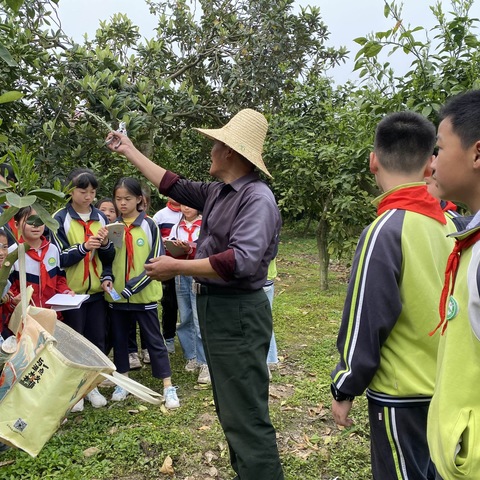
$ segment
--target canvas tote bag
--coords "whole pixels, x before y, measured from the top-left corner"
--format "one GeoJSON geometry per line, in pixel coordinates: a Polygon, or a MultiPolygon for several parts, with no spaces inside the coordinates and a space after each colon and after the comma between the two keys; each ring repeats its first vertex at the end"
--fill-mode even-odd
{"type": "MultiPolygon", "coordinates": [[[[121,386],[133,394],[148,402],[155,404],[161,403],[162,399],[160,394],[126,377],[115,372],[115,365],[94,345],[75,331],[57,319],[56,312],[52,310],[28,306],[33,290],[31,286],[27,289],[21,278],[21,293],[22,299],[12,315],[9,327],[16,335],[18,343],[16,352],[6,361],[0,376],[0,441],[23,450],[35,457],[59,427],[62,420],[77,402],[106,378],[121,386]]],[[[19,250],[20,276],[24,276],[24,261],[19,250]]]]}

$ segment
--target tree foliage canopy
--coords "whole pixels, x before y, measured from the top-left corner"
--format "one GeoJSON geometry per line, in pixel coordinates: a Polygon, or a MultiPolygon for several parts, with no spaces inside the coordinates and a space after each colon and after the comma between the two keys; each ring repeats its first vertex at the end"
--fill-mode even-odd
{"type": "MultiPolygon", "coordinates": [[[[184,174],[199,174],[198,169],[190,169],[192,154],[208,159],[208,150],[195,141],[187,147],[183,130],[193,125],[217,126],[241,108],[251,107],[266,111],[279,110],[278,98],[293,78],[302,78],[310,69],[318,73],[342,60],[346,54],[345,49],[336,50],[325,46],[328,32],[317,8],[302,9],[298,14],[293,13],[293,0],[272,3],[265,0],[256,1],[146,1],[158,22],[155,37],[141,41],[139,30],[125,15],[118,14],[100,24],[94,38],[79,45],[64,35],[55,14],[56,0],[31,0],[13,12],[4,1],[0,12],[5,18],[5,27],[0,33],[0,40],[16,64],[2,63],[1,90],[16,89],[24,94],[25,101],[17,102],[1,112],[4,130],[14,133],[4,151],[27,145],[36,155],[43,178],[50,179],[61,176],[78,164],[90,166],[112,178],[118,176],[121,170],[103,146],[103,139],[108,130],[104,123],[94,120],[99,117],[114,129],[120,121],[126,122],[129,133],[149,158],[160,158],[166,166],[182,164],[184,174]],[[178,150],[179,144],[187,148],[183,151],[178,150]]],[[[106,184],[114,182],[106,177],[106,184]]]]}

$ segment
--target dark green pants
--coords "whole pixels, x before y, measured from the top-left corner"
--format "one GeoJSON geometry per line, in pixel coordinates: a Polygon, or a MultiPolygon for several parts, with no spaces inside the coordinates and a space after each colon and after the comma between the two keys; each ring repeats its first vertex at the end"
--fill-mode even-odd
{"type": "Polygon", "coordinates": [[[232,466],[240,480],[282,480],[284,477],[278,454],[275,432],[270,420],[268,405],[268,372],[266,361],[272,330],[272,316],[269,302],[262,289],[252,293],[229,295],[197,295],[197,305],[200,327],[207,361],[210,371],[216,411],[228,442],[232,466]]]}

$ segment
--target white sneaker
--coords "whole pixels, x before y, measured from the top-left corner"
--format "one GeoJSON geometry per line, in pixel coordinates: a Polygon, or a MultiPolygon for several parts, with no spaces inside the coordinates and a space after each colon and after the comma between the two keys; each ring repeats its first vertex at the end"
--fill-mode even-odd
{"type": "Polygon", "coordinates": [[[209,384],[211,383],[211,379],[208,366],[207,364],[201,364],[200,367],[199,375],[198,376],[197,383],[202,384],[209,384]]]}
{"type": "Polygon", "coordinates": [[[177,395],[176,392],[177,387],[170,386],[165,388],[164,387],[163,398],[164,396],[165,407],[169,409],[172,409],[180,407],[180,403],[177,395]]]}
{"type": "Polygon", "coordinates": [[[84,409],[84,400],[83,398],[72,407],[71,412],[72,413],[82,412],[84,409]]]}
{"type": "Polygon", "coordinates": [[[188,360],[186,365],[185,366],[185,371],[190,372],[194,372],[200,368],[200,366],[197,362],[196,358],[193,358],[188,360]]]}
{"type": "Polygon", "coordinates": [[[148,364],[152,363],[151,362],[150,360],[150,356],[148,350],[148,349],[143,349],[142,352],[142,357],[143,363],[148,364]]]}
{"type": "Polygon", "coordinates": [[[94,408],[99,408],[103,407],[107,405],[107,401],[105,397],[99,392],[98,388],[93,389],[90,393],[88,393],[86,397],[94,408]]]}
{"type": "Polygon", "coordinates": [[[138,369],[140,369],[142,366],[138,355],[139,354],[134,352],[129,354],[129,366],[131,370],[138,369]]]}
{"type": "Polygon", "coordinates": [[[121,401],[125,400],[129,393],[128,391],[118,385],[115,388],[111,398],[112,401],[121,401]]]}

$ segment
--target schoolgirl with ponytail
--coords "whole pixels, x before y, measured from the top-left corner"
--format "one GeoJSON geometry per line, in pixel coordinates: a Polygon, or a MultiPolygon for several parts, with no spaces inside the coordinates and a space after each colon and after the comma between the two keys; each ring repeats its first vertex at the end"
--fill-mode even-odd
{"type": "MultiPolygon", "coordinates": [[[[129,370],[128,341],[132,319],[138,323],[150,357],[153,376],[163,380],[165,407],[176,408],[180,406],[175,387],[171,385],[171,371],[168,354],[160,328],[158,313],[158,303],[162,295],[162,286],[160,282],[151,279],[144,270],[144,266],[149,260],[165,253],[158,227],[154,221],[148,217],[143,209],[144,198],[140,181],[130,177],[123,177],[114,186],[113,197],[119,216],[117,220],[124,223],[124,240],[120,248],[115,248],[115,259],[113,263],[113,282],[106,282],[108,292],[106,296],[110,308],[111,320],[111,335],[114,351],[114,362],[119,373],[127,375],[129,370]]],[[[129,393],[118,385],[112,396],[113,401],[122,401],[129,393]]]]}

